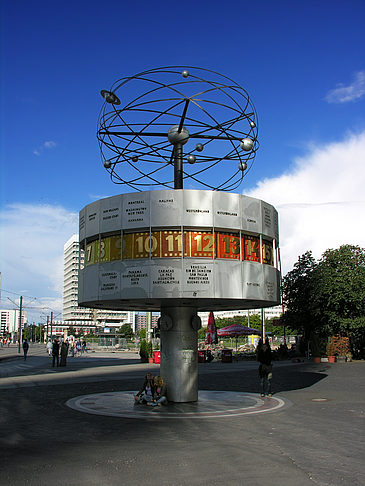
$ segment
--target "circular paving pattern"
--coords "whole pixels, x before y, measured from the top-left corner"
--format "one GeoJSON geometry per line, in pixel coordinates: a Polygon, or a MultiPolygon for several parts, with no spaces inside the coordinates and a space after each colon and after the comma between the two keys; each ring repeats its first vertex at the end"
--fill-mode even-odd
{"type": "Polygon", "coordinates": [[[129,418],[152,418],[157,419],[176,418],[219,418],[262,413],[275,412],[290,405],[289,401],[277,396],[263,398],[256,394],[224,391],[207,391],[201,390],[199,394],[199,401],[188,403],[170,403],[166,406],[152,407],[135,403],[134,397],[137,391],[130,391],[112,392],[80,396],[71,399],[66,402],[67,406],[77,411],[99,415],[129,418]]]}

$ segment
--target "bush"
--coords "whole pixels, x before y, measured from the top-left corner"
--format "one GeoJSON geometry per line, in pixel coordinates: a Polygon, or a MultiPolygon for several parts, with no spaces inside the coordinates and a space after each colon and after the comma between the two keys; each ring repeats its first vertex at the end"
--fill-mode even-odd
{"type": "Polygon", "coordinates": [[[150,342],[147,343],[146,340],[143,339],[140,343],[140,347],[139,351],[140,357],[142,362],[148,362],[148,358],[151,357],[152,357],[152,343],[150,342]]]}
{"type": "Polygon", "coordinates": [[[327,352],[328,356],[345,356],[350,353],[349,339],[348,337],[336,336],[332,336],[327,346],[327,352]]]}

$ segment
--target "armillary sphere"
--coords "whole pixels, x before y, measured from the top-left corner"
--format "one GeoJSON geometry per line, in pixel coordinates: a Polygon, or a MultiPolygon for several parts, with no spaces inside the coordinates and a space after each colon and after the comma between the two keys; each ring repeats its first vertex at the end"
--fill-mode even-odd
{"type": "Polygon", "coordinates": [[[99,115],[97,135],[103,163],[114,183],[127,185],[140,191],[153,186],[181,189],[188,184],[188,188],[204,187],[214,190],[230,191],[237,188],[251,167],[258,148],[258,126],[256,110],[246,91],[230,78],[210,70],[187,66],[171,66],[148,70],[132,76],[123,78],[114,83],[110,89],[100,91],[105,101],[99,115]]]}

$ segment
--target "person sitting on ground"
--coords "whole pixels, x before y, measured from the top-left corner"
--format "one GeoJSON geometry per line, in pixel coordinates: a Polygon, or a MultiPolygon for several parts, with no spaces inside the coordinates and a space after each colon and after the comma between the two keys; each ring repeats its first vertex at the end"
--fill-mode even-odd
{"type": "Polygon", "coordinates": [[[154,379],[154,392],[153,401],[148,403],[148,405],[155,406],[160,406],[164,404],[166,405],[168,403],[166,393],[167,395],[167,387],[165,383],[161,377],[157,375],[154,379]]]}
{"type": "Polygon", "coordinates": [[[152,374],[148,372],[145,376],[145,379],[143,384],[141,388],[135,397],[136,402],[139,403],[148,404],[146,403],[152,402],[154,394],[155,389],[154,384],[154,378],[152,374]]]}

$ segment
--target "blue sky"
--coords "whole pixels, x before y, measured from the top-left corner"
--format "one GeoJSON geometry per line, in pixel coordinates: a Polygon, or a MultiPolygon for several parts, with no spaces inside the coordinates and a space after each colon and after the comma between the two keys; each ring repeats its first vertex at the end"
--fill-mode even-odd
{"type": "Polygon", "coordinates": [[[278,208],[281,220],[281,246],[286,270],[290,270],[298,255],[311,248],[317,258],[326,249],[346,242],[365,246],[365,235],[358,218],[364,208],[365,116],[365,3],[361,1],[281,1],[277,2],[217,1],[153,2],[3,0],[1,4],[1,206],[2,248],[1,252],[2,292],[1,306],[5,306],[8,295],[37,297],[36,305],[56,311],[61,308],[63,243],[77,230],[77,212],[96,198],[122,193],[129,189],[113,185],[101,163],[96,135],[97,119],[102,103],[100,89],[107,89],[118,79],[153,67],[175,65],[192,65],[214,70],[232,78],[247,90],[258,112],[260,147],[253,167],[239,191],[267,200],[278,208]]]}

